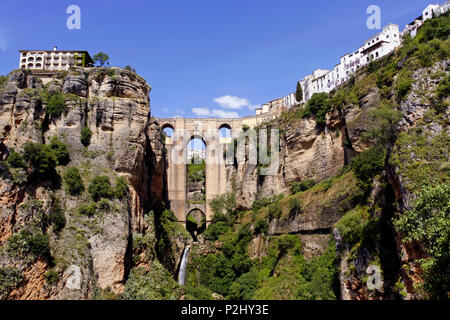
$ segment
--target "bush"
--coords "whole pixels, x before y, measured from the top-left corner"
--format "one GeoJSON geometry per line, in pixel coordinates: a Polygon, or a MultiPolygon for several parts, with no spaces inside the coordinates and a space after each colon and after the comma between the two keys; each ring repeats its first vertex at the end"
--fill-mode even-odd
{"type": "Polygon", "coordinates": [[[28,242],[29,248],[32,254],[36,256],[37,257],[49,257],[50,255],[50,251],[49,240],[47,236],[39,233],[30,237],[27,242],[28,242]]]}
{"type": "Polygon", "coordinates": [[[55,174],[55,168],[57,164],[57,159],[53,151],[50,147],[51,146],[29,142],[25,144],[24,151],[24,159],[29,162],[31,167],[32,173],[39,177],[46,178],[55,174]]]}
{"type": "Polygon", "coordinates": [[[56,157],[59,164],[61,165],[65,165],[70,162],[70,158],[68,149],[68,145],[66,143],[62,142],[57,138],[59,137],[54,136],[50,141],[50,147],[53,151],[56,157]]]}
{"type": "Polygon", "coordinates": [[[44,276],[46,280],[47,284],[52,285],[57,283],[59,279],[59,273],[53,270],[48,270],[44,275],[44,276]]]}
{"type": "Polygon", "coordinates": [[[114,192],[114,196],[119,199],[124,197],[126,194],[128,187],[128,185],[126,179],[123,177],[118,177],[116,180],[116,184],[114,192]]]}
{"type": "Polygon", "coordinates": [[[0,90],[6,86],[8,79],[8,77],[6,76],[1,75],[0,78],[0,90]]]}
{"type": "Polygon", "coordinates": [[[110,182],[109,177],[105,176],[96,176],[88,186],[88,190],[92,197],[94,201],[98,201],[102,198],[108,198],[112,197],[113,193],[110,182]]]}
{"type": "Polygon", "coordinates": [[[58,117],[65,111],[66,107],[64,96],[62,93],[57,92],[52,94],[49,99],[46,109],[49,114],[54,117],[58,117]]]}
{"type": "Polygon", "coordinates": [[[77,211],[78,211],[79,214],[84,215],[91,217],[95,215],[97,211],[97,207],[95,203],[90,203],[92,204],[84,204],[79,207],[77,211]]]}
{"type": "Polygon", "coordinates": [[[7,298],[7,296],[11,290],[15,288],[17,284],[21,282],[23,280],[23,276],[21,272],[20,271],[16,269],[11,267],[6,267],[8,268],[0,268],[0,300],[3,300],[7,298]]]}
{"type": "Polygon", "coordinates": [[[77,195],[83,192],[84,190],[84,185],[79,171],[78,168],[74,167],[70,167],[68,168],[67,168],[63,176],[66,186],[66,190],[72,195],[77,195]]]}
{"type": "Polygon", "coordinates": [[[23,160],[23,159],[22,155],[18,153],[13,151],[9,156],[7,160],[8,163],[14,168],[21,168],[26,169],[26,166],[23,160]]]}
{"type": "Polygon", "coordinates": [[[258,274],[253,271],[246,273],[241,275],[230,287],[230,292],[227,298],[231,300],[249,300],[253,299],[254,294],[256,290],[258,283],[258,274]]]}
{"type": "Polygon", "coordinates": [[[87,147],[90,145],[92,134],[92,132],[89,127],[85,126],[81,131],[81,133],[80,140],[83,145],[83,146],[87,147]]]}
{"type": "Polygon", "coordinates": [[[363,236],[364,229],[367,225],[369,215],[366,207],[361,207],[359,206],[354,209],[348,212],[340,219],[336,225],[338,231],[344,243],[351,245],[355,244],[362,240],[363,236]]]}
{"type": "Polygon", "coordinates": [[[331,100],[328,95],[329,94],[323,93],[315,93],[308,102],[303,112],[303,117],[309,117],[311,114],[316,116],[316,122],[318,125],[322,125],[326,123],[325,117],[328,112],[331,111],[332,103],[331,105],[331,100]]]}
{"type": "Polygon", "coordinates": [[[411,89],[412,88],[412,84],[411,73],[409,72],[401,72],[398,77],[397,82],[397,93],[398,101],[400,101],[404,100],[411,89]]]}
{"type": "Polygon", "coordinates": [[[279,219],[281,217],[282,213],[282,208],[280,204],[276,203],[272,204],[268,207],[268,216],[269,220],[279,219]]]}
{"type": "Polygon", "coordinates": [[[291,214],[298,214],[302,212],[303,206],[303,205],[302,201],[298,198],[296,197],[294,197],[289,200],[289,207],[291,214]]]}
{"type": "Polygon", "coordinates": [[[449,215],[450,209],[450,201],[448,196],[450,192],[450,183],[445,183],[440,185],[432,187],[426,187],[418,194],[418,198],[413,205],[412,210],[403,212],[400,216],[394,223],[395,229],[403,236],[403,242],[408,243],[415,241],[419,241],[424,244],[427,257],[418,261],[424,274],[424,281],[423,288],[432,299],[447,299],[448,295],[450,279],[449,271],[450,257],[449,245],[450,241],[450,219],[449,215]]]}
{"type": "Polygon", "coordinates": [[[381,147],[372,147],[359,155],[353,158],[350,165],[355,174],[360,180],[361,187],[367,192],[371,189],[374,177],[381,173],[384,168],[385,152],[381,147]]]}
{"type": "Polygon", "coordinates": [[[264,219],[259,219],[255,222],[254,231],[254,235],[258,235],[262,234],[266,235],[267,234],[269,230],[269,226],[268,222],[264,219]]]}
{"type": "Polygon", "coordinates": [[[441,80],[436,90],[439,99],[444,99],[450,96],[450,75],[448,75],[442,80],[441,80]]]}
{"type": "Polygon", "coordinates": [[[110,202],[106,199],[101,199],[98,203],[97,207],[98,209],[98,210],[102,211],[106,211],[110,210],[111,207],[110,202]]]}
{"type": "Polygon", "coordinates": [[[310,179],[299,182],[295,181],[290,184],[290,190],[292,194],[294,194],[305,191],[313,187],[315,184],[314,180],[310,179]]]}
{"type": "Polygon", "coordinates": [[[219,236],[224,234],[230,230],[231,228],[229,224],[225,221],[218,221],[211,224],[210,224],[203,234],[204,238],[207,240],[215,241],[218,240],[219,236]]]}
{"type": "Polygon", "coordinates": [[[64,228],[66,224],[66,220],[63,208],[62,207],[60,198],[58,197],[53,196],[52,201],[51,210],[49,214],[49,221],[54,227],[54,231],[58,233],[59,232],[64,228]]]}

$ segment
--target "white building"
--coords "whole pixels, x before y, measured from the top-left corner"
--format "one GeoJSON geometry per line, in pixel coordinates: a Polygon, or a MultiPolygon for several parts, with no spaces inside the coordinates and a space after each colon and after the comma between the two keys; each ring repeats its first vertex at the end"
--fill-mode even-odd
{"type": "Polygon", "coordinates": [[[324,92],[324,88],[326,87],[326,81],[325,77],[329,72],[329,70],[317,69],[312,74],[307,76],[303,78],[300,82],[303,92],[303,102],[307,101],[311,98],[314,93],[324,92]]]}
{"type": "Polygon", "coordinates": [[[407,34],[410,34],[413,38],[416,36],[417,32],[423,25],[425,21],[439,16],[444,14],[450,11],[450,0],[449,0],[441,5],[437,4],[430,4],[423,10],[422,15],[418,17],[413,21],[404,27],[406,28],[401,32],[402,38],[407,34]]]}
{"type": "Polygon", "coordinates": [[[300,103],[296,100],[296,95],[295,93],[291,93],[283,98],[284,100],[284,108],[287,109],[292,108],[290,107],[295,107],[295,106],[300,103]]]}
{"type": "MultiPolygon", "coordinates": [[[[399,47],[405,34],[410,34],[413,38],[416,34],[418,29],[423,25],[425,21],[446,13],[450,11],[450,0],[441,5],[437,4],[430,4],[423,10],[422,15],[406,26],[404,30],[400,33],[399,26],[395,24],[390,23],[383,28],[381,32],[366,40],[364,44],[355,51],[344,55],[340,58],[340,62],[330,71],[328,70],[318,69],[309,75],[299,81],[303,91],[303,103],[307,102],[315,93],[325,92],[328,93],[343,83],[349,80],[356,71],[374,61],[386,56],[391,53],[399,47]]],[[[259,115],[272,111],[274,108],[272,101],[255,111],[259,115]]],[[[287,96],[284,100],[284,107],[289,108],[293,105],[293,101],[287,96]]]]}
{"type": "Polygon", "coordinates": [[[60,71],[69,70],[70,66],[75,66],[88,67],[93,65],[93,61],[88,52],[86,51],[58,51],[55,46],[54,50],[20,50],[20,55],[19,68],[24,69],[52,71],[60,71]]]}

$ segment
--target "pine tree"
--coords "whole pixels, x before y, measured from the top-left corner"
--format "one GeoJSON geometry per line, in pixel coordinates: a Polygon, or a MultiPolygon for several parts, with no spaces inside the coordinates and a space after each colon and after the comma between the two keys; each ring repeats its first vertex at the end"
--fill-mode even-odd
{"type": "Polygon", "coordinates": [[[297,102],[299,102],[303,101],[303,92],[301,87],[300,82],[297,82],[296,97],[297,102]]]}

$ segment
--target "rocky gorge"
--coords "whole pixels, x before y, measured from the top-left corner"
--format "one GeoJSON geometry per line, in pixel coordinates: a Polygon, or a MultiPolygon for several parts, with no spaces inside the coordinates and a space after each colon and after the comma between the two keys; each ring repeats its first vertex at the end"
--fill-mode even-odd
{"type": "MultiPolygon", "coordinates": [[[[261,176],[262,165],[232,164],[226,167],[228,193],[215,202],[216,214],[213,222],[195,242],[169,209],[167,194],[167,159],[163,132],[157,120],[150,115],[150,85],[133,71],[119,68],[80,68],[58,73],[47,84],[27,70],[14,70],[0,90],[0,299],[340,299],[347,300],[444,298],[448,293],[448,217],[449,89],[450,64],[448,32],[430,23],[423,28],[415,39],[409,39],[400,50],[362,69],[348,82],[329,94],[321,94],[256,128],[276,128],[280,130],[280,162],[275,175],[261,176]],[[179,286],[176,281],[185,247],[190,247],[185,286],[179,286]],[[379,270],[376,290],[369,288],[373,270],[379,270]]],[[[205,185],[195,177],[190,187],[191,201],[203,201],[205,185]]],[[[439,23],[448,25],[448,16],[442,16],[439,23]]]]}

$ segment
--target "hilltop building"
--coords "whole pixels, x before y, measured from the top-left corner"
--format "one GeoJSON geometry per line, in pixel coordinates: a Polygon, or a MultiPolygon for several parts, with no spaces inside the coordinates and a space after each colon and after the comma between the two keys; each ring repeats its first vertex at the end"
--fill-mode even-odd
{"type": "Polygon", "coordinates": [[[275,100],[263,105],[262,108],[256,109],[256,115],[262,115],[269,112],[276,112],[290,108],[300,103],[306,103],[314,94],[323,92],[328,93],[350,79],[356,72],[356,71],[370,63],[388,55],[401,46],[403,37],[408,33],[413,37],[417,34],[417,30],[422,27],[425,21],[439,16],[450,11],[450,0],[441,5],[437,4],[430,4],[423,10],[422,15],[406,26],[401,33],[397,24],[390,23],[383,28],[381,32],[366,40],[364,44],[355,51],[344,55],[340,58],[340,62],[331,70],[317,69],[311,74],[304,77],[300,80],[300,84],[303,91],[303,101],[295,102],[295,94],[291,94],[284,98],[283,103],[276,103],[274,106],[274,102],[280,99],[275,100]]]}
{"type": "Polygon", "coordinates": [[[89,67],[93,66],[93,60],[87,51],[59,51],[55,46],[53,50],[20,50],[20,55],[19,68],[24,69],[29,69],[39,71],[48,71],[52,72],[59,71],[67,71],[72,66],[89,67]]]}

